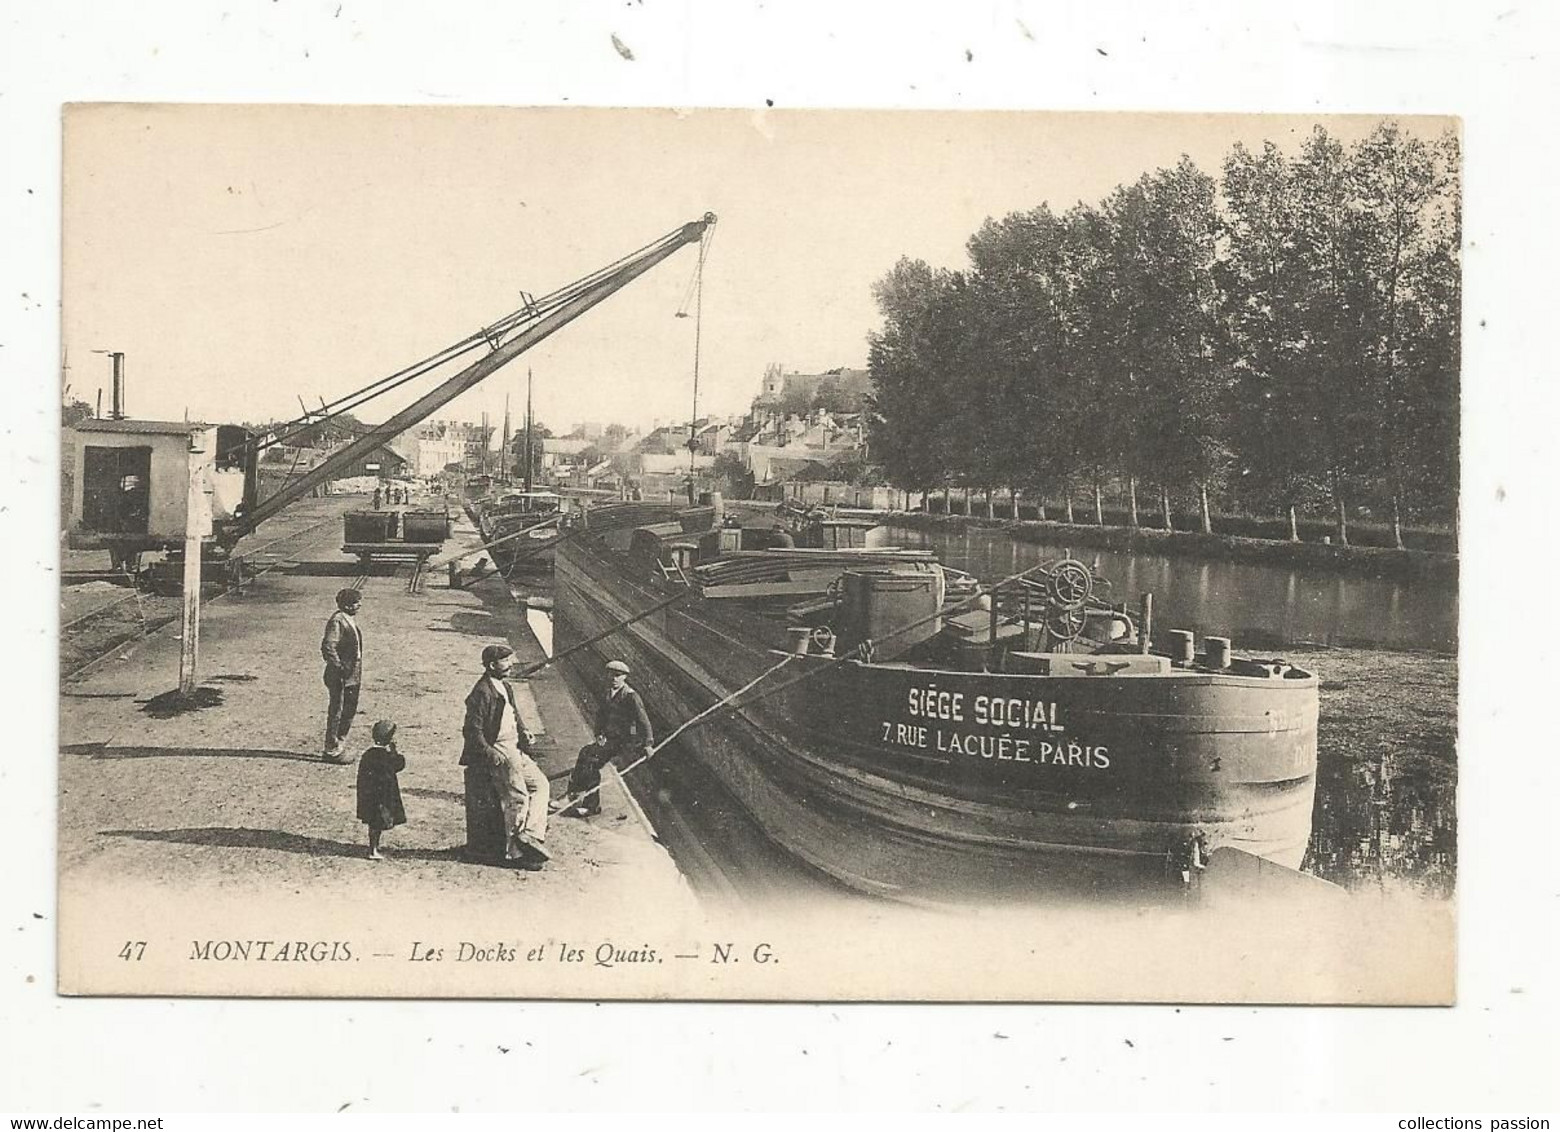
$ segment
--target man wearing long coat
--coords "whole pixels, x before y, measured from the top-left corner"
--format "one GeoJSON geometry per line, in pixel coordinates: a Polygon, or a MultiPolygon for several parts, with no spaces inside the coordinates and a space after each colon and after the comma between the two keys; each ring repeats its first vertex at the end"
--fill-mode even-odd
{"type": "Polygon", "coordinates": [[[361,606],[361,592],[348,588],[339,591],[336,596],[337,609],[327,621],[320,647],[325,666],[323,679],[329,695],[323,757],[327,762],[347,763],[353,760],[344,743],[357,711],[362,678],[363,637],[354,617],[361,606]]]}

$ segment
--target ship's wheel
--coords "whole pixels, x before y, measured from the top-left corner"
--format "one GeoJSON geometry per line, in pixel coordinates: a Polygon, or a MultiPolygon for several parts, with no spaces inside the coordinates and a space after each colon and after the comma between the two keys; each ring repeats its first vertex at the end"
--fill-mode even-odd
{"type": "Polygon", "coordinates": [[[1047,582],[1048,595],[1054,606],[1063,611],[1077,611],[1083,607],[1092,593],[1094,584],[1092,570],[1084,563],[1075,559],[1064,559],[1049,571],[1047,582]]]}
{"type": "Polygon", "coordinates": [[[1082,633],[1086,623],[1087,615],[1085,609],[1059,609],[1051,610],[1046,619],[1046,626],[1049,633],[1054,640],[1070,642],[1077,639],[1082,633]]]}

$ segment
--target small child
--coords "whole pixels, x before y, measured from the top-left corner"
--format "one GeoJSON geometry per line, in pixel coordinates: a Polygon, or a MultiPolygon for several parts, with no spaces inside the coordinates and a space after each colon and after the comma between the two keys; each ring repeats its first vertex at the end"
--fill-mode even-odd
{"type": "Polygon", "coordinates": [[[365,751],[359,763],[357,779],[357,815],[368,827],[368,859],[381,861],[380,840],[383,831],[407,822],[396,774],[406,766],[406,759],[398,752],[394,739],[397,724],[388,720],[381,720],[373,725],[372,735],[375,745],[365,751]]]}

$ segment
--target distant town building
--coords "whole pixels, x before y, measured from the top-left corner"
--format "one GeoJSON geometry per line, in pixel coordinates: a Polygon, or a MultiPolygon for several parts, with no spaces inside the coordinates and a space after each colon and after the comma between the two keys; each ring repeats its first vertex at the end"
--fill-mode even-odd
{"type": "Polygon", "coordinates": [[[821,396],[832,403],[822,406],[838,412],[861,412],[865,407],[865,400],[871,389],[869,370],[843,367],[815,373],[785,372],[780,365],[771,363],[766,369],[761,382],[760,392],[754,403],[755,411],[772,411],[785,408],[793,412],[798,409],[809,410],[821,396]]]}
{"type": "Polygon", "coordinates": [[[860,457],[865,444],[865,399],[871,388],[868,370],[843,368],[814,373],[785,372],[777,363],[766,367],[758,393],[741,428],[731,437],[759,488],[790,483],[801,477],[813,481],[827,479],[829,466],[860,457]]]}
{"type": "Polygon", "coordinates": [[[376,477],[382,479],[396,478],[412,474],[409,462],[386,444],[361,455],[339,470],[332,479],[348,479],[362,477],[376,477]]]}
{"type": "Polygon", "coordinates": [[[722,445],[723,449],[737,453],[752,476],[755,490],[760,498],[801,498],[804,487],[810,502],[822,495],[841,502],[872,499],[870,490],[845,492],[849,480],[861,472],[865,454],[865,411],[871,386],[868,370],[843,367],[816,373],[787,372],[778,363],[767,366],[748,414],[722,445]],[[838,465],[848,465],[837,472],[832,470],[838,465]]]}
{"type": "Polygon", "coordinates": [[[429,420],[394,439],[390,445],[406,462],[409,473],[425,477],[437,476],[452,464],[478,463],[491,444],[492,428],[466,422],[439,420],[429,420]]]}
{"type": "Polygon", "coordinates": [[[547,437],[540,440],[543,455],[542,462],[544,468],[570,466],[583,462],[583,457],[587,450],[593,447],[591,440],[583,436],[572,436],[559,438],[547,437]]]}

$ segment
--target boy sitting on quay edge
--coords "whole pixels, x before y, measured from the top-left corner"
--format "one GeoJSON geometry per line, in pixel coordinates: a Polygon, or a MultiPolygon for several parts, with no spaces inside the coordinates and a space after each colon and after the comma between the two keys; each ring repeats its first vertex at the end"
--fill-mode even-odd
{"type": "Polygon", "coordinates": [[[567,797],[554,803],[551,809],[566,816],[587,817],[600,813],[600,771],[620,753],[640,751],[648,757],[654,745],[653,730],[641,696],[626,682],[631,670],[624,661],[614,660],[605,666],[611,682],[597,719],[595,740],[580,750],[570,779],[567,797]]]}

